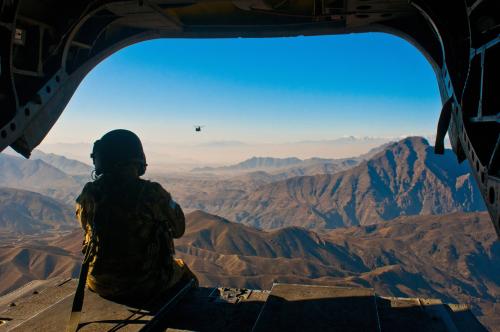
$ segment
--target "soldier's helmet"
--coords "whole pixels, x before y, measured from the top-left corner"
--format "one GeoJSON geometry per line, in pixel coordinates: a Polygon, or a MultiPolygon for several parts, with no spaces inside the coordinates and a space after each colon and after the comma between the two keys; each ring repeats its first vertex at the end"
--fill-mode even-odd
{"type": "Polygon", "coordinates": [[[147,166],[146,160],[141,141],[137,135],[129,130],[121,129],[117,129],[107,133],[94,143],[91,157],[95,166],[95,171],[96,175],[99,175],[112,172],[120,167],[120,166],[133,163],[137,165],[139,176],[144,174],[147,166]]]}

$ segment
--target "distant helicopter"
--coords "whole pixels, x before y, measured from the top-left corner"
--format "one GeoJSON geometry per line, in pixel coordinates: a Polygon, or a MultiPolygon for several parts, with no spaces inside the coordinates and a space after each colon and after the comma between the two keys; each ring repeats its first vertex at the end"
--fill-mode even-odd
{"type": "Polygon", "coordinates": [[[193,126],[195,127],[195,131],[197,132],[201,132],[201,129],[205,126],[201,125],[195,125],[197,126],[193,126]]]}

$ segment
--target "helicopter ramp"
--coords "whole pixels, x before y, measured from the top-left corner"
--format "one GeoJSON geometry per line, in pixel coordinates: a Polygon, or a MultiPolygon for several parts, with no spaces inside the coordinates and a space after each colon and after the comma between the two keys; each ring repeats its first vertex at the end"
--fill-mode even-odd
{"type": "MultiPolygon", "coordinates": [[[[240,289],[219,287],[215,288],[202,287],[192,290],[173,307],[162,322],[162,331],[307,331],[487,331],[465,305],[448,305],[432,299],[381,297],[376,295],[372,289],[306,285],[274,284],[271,291],[240,289]]],[[[0,298],[0,332],[7,331],[64,331],[68,320],[77,281],[73,279],[52,279],[45,281],[36,281],[0,298]]],[[[152,319],[157,309],[134,307],[105,300],[93,292],[86,291],[79,331],[141,331],[152,319]]]]}

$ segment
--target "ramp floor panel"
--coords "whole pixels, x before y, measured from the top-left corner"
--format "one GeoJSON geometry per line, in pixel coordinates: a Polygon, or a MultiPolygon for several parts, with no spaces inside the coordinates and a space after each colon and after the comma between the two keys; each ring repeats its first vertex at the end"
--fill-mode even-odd
{"type": "MultiPolygon", "coordinates": [[[[375,295],[372,289],[307,285],[275,284],[271,291],[252,290],[221,287],[217,288],[201,287],[188,292],[168,313],[160,326],[160,330],[172,332],[187,331],[209,332],[294,331],[423,331],[440,332],[444,331],[485,332],[484,328],[466,305],[448,305],[434,299],[381,297],[375,295]]],[[[53,279],[26,285],[0,298],[0,331],[29,331],[60,332],[65,330],[69,317],[77,281],[73,279],[53,279]]],[[[153,318],[156,309],[130,306],[107,300],[90,291],[86,290],[79,331],[85,332],[100,331],[138,331],[153,318]]]]}
{"type": "MultiPolygon", "coordinates": [[[[253,291],[244,289],[224,288],[210,288],[200,287],[189,292],[169,313],[164,321],[163,330],[172,332],[179,331],[250,331],[261,309],[267,298],[269,291],[253,291]]],[[[24,294],[20,299],[10,295],[3,300],[4,304],[0,309],[0,332],[9,331],[17,332],[26,331],[60,332],[65,330],[70,314],[76,283],[75,279],[62,282],[52,283],[43,289],[38,289],[36,293],[24,294]],[[14,305],[10,305],[7,300],[14,300],[14,305]]],[[[85,293],[84,303],[78,331],[84,332],[103,331],[138,331],[146,325],[153,317],[155,310],[136,306],[129,306],[111,301],[105,299],[87,289],[85,293]]]]}
{"type": "Polygon", "coordinates": [[[380,331],[377,313],[375,295],[372,289],[322,286],[274,284],[268,299],[255,325],[253,332],[276,331],[380,331]]]}

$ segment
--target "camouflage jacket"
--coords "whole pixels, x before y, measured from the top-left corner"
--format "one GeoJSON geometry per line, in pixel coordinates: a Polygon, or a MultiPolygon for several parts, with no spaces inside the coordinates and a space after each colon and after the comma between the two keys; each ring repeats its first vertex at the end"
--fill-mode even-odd
{"type": "Polygon", "coordinates": [[[126,297],[149,296],[156,291],[160,291],[159,286],[167,284],[172,272],[173,248],[173,238],[180,238],[185,232],[185,218],[180,206],[173,201],[170,194],[162,188],[160,184],[136,178],[113,178],[108,175],[86,184],[77,200],[76,211],[77,218],[85,232],[83,252],[90,245],[94,253],[91,257],[87,282],[89,287],[103,296],[116,297],[126,297]]]}

